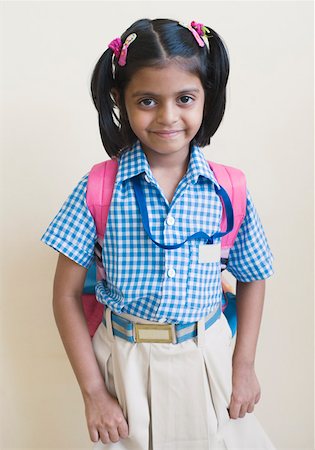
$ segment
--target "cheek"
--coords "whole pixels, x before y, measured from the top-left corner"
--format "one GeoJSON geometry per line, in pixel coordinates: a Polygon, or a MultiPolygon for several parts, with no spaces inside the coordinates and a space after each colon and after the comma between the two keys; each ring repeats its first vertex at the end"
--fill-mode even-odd
{"type": "Polygon", "coordinates": [[[203,108],[201,107],[195,110],[194,110],[193,114],[190,115],[189,120],[190,124],[192,128],[199,128],[202,122],[203,118],[203,108]]]}
{"type": "Polygon", "coordinates": [[[129,120],[131,127],[137,129],[141,129],[146,127],[146,125],[150,123],[150,118],[148,114],[145,114],[138,110],[133,110],[135,111],[130,111],[130,114],[128,114],[129,120]]]}

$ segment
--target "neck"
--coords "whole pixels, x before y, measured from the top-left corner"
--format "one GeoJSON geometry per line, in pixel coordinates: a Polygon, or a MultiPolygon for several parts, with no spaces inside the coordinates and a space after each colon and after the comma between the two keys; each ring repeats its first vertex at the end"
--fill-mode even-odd
{"type": "Polygon", "coordinates": [[[183,156],[183,152],[179,152],[172,154],[152,154],[152,152],[148,152],[144,149],[148,162],[153,173],[169,173],[181,175],[185,174],[189,165],[190,155],[189,147],[188,150],[183,156]]]}

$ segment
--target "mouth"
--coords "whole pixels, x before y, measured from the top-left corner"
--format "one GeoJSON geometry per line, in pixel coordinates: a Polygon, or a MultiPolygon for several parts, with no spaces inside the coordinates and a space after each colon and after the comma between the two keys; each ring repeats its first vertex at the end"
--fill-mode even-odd
{"type": "Polygon", "coordinates": [[[182,130],[158,130],[156,131],[152,131],[152,133],[153,133],[160,137],[165,138],[170,138],[178,136],[180,132],[184,131],[182,130]]]}

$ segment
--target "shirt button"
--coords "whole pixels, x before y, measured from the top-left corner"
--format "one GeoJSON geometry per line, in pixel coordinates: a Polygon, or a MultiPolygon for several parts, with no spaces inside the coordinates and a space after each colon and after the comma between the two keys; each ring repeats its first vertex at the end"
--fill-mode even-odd
{"type": "Polygon", "coordinates": [[[147,182],[150,183],[150,180],[147,174],[146,173],[144,177],[147,182]]]}
{"type": "Polygon", "coordinates": [[[171,269],[168,269],[167,273],[168,277],[172,278],[174,277],[176,273],[174,269],[173,268],[169,268],[171,269]]]}
{"type": "Polygon", "coordinates": [[[168,225],[173,225],[175,222],[175,218],[172,216],[170,215],[168,216],[166,221],[168,225]]]}

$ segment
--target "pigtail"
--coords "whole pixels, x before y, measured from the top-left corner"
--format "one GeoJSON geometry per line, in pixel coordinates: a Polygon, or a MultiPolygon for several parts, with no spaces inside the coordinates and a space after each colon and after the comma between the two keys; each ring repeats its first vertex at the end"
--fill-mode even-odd
{"type": "Polygon", "coordinates": [[[209,31],[205,35],[209,45],[208,44],[209,49],[205,52],[207,60],[205,64],[207,68],[204,81],[206,96],[205,103],[204,120],[206,119],[207,123],[203,123],[204,126],[201,127],[201,133],[196,134],[196,139],[199,143],[199,145],[204,146],[209,144],[211,138],[219,127],[224,115],[226,104],[226,87],[229,75],[229,58],[227,48],[222,39],[214,30],[209,27],[207,27],[209,31]]]}
{"type": "Polygon", "coordinates": [[[214,30],[210,29],[210,33],[205,34],[209,44],[209,50],[208,54],[210,70],[210,77],[213,81],[213,85],[216,87],[218,92],[225,88],[228,80],[229,72],[229,60],[227,47],[222,39],[214,30]]]}
{"type": "Polygon", "coordinates": [[[106,152],[111,158],[116,157],[123,146],[123,139],[120,130],[120,120],[115,111],[115,104],[111,94],[111,90],[115,85],[112,69],[112,59],[113,51],[108,48],[99,59],[93,71],[91,81],[91,95],[95,106],[98,112],[100,133],[102,142],[106,152]]]}

